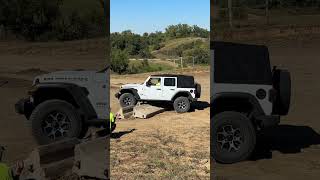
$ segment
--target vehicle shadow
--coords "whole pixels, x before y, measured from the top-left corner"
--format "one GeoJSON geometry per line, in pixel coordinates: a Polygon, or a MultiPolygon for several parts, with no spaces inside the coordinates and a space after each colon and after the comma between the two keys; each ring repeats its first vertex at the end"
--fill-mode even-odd
{"type": "Polygon", "coordinates": [[[191,106],[190,111],[192,111],[192,112],[196,110],[203,110],[210,107],[210,104],[208,102],[204,101],[196,101],[192,103],[191,106]]]}
{"type": "Polygon", "coordinates": [[[284,154],[295,153],[300,153],[303,148],[311,147],[309,146],[314,145],[320,145],[320,135],[315,130],[310,127],[305,126],[281,125],[271,128],[266,129],[260,132],[257,137],[257,142],[255,150],[250,160],[268,159],[272,159],[272,151],[278,151],[284,154]]]}
{"type": "MultiPolygon", "coordinates": [[[[196,102],[192,102],[190,108],[190,112],[194,112],[196,110],[203,110],[210,107],[210,104],[208,102],[202,101],[194,101],[196,102]]],[[[159,102],[153,101],[155,102],[149,102],[148,104],[153,106],[160,107],[166,109],[166,111],[170,111],[174,110],[172,103],[168,102],[159,102]]]]}
{"type": "Polygon", "coordinates": [[[120,138],[124,135],[134,132],[136,129],[132,129],[128,131],[123,131],[112,133],[110,137],[114,139],[119,139],[120,138]]]}

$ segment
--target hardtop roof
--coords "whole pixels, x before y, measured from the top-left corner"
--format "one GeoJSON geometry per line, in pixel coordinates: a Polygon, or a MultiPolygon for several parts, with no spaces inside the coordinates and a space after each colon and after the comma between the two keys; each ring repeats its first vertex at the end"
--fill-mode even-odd
{"type": "Polygon", "coordinates": [[[157,77],[194,77],[190,75],[185,75],[175,74],[155,74],[150,76],[157,77]]]}
{"type": "Polygon", "coordinates": [[[220,83],[228,83],[251,84],[272,84],[272,75],[268,48],[264,45],[257,45],[245,44],[229,42],[215,41],[211,41],[210,45],[211,50],[214,50],[214,57],[210,60],[213,60],[212,64],[214,64],[214,77],[215,82],[220,83]]]}

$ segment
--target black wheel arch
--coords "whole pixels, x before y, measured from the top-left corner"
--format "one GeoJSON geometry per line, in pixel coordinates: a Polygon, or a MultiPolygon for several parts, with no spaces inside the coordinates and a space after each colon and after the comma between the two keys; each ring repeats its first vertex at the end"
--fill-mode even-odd
{"type": "Polygon", "coordinates": [[[172,97],[171,101],[173,102],[176,98],[181,97],[186,97],[190,100],[192,100],[192,94],[191,96],[190,92],[186,91],[180,91],[182,92],[178,92],[172,97]]]}
{"type": "Polygon", "coordinates": [[[58,99],[66,101],[73,105],[79,112],[81,115],[84,121],[97,118],[97,115],[93,106],[88,98],[89,93],[87,89],[74,84],[62,83],[43,83],[41,84],[37,84],[33,91],[31,92],[30,92],[32,96],[34,99],[34,107],[35,107],[39,104],[47,100],[54,99],[58,99]]]}
{"type": "Polygon", "coordinates": [[[118,97],[119,98],[122,94],[126,93],[130,93],[133,94],[136,99],[139,100],[140,100],[140,97],[137,90],[132,88],[128,88],[130,89],[122,89],[121,88],[120,93],[118,97]]]}
{"type": "Polygon", "coordinates": [[[218,93],[211,97],[210,110],[210,118],[219,113],[225,111],[229,111],[246,112],[251,114],[252,116],[256,116],[265,115],[265,114],[261,106],[258,101],[254,95],[248,93],[236,92],[224,92],[222,93],[218,93]]]}

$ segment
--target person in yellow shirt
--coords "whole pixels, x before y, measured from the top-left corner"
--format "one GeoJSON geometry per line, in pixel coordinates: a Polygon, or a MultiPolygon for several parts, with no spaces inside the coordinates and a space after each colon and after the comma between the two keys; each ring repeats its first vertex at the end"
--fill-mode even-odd
{"type": "Polygon", "coordinates": [[[2,162],[2,159],[5,149],[3,146],[0,146],[0,180],[18,180],[21,173],[23,169],[23,162],[18,162],[14,168],[14,171],[6,164],[2,162]]]}
{"type": "Polygon", "coordinates": [[[160,86],[161,85],[161,81],[159,77],[157,84],[156,82],[156,86],[160,86]]]}
{"type": "Polygon", "coordinates": [[[109,132],[113,132],[116,127],[115,120],[116,122],[116,118],[112,112],[110,110],[110,129],[111,131],[109,132]]]}

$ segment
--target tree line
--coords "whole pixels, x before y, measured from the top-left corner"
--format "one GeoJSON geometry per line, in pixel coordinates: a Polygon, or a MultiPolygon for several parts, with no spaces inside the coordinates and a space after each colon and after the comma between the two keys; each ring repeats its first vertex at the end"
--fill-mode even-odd
{"type": "Polygon", "coordinates": [[[88,13],[83,13],[83,9],[79,8],[77,9],[78,4],[82,3],[85,1],[77,1],[80,3],[77,4],[67,0],[0,0],[0,29],[2,33],[2,38],[6,38],[6,36],[11,35],[16,36],[14,37],[32,41],[64,40],[72,40],[103,36],[105,35],[105,28],[104,5],[101,0],[97,0],[90,2],[93,6],[88,13]],[[68,2],[70,6],[67,6],[68,2]]]}
{"type": "MultiPolygon", "coordinates": [[[[196,25],[192,26],[187,24],[178,24],[176,25],[171,25],[166,28],[164,32],[159,31],[150,33],[145,33],[141,35],[134,33],[130,30],[119,32],[111,33],[111,69],[116,72],[121,74],[130,71],[129,62],[128,58],[141,58],[143,59],[154,58],[151,52],[154,51],[159,50],[164,47],[166,42],[170,40],[181,38],[194,37],[205,38],[209,39],[209,31],[196,25]]],[[[199,63],[207,63],[209,60],[209,45],[207,46],[200,40],[198,41],[180,45],[170,50],[170,55],[175,56],[195,56],[199,57],[199,63]]],[[[144,67],[134,67],[137,68],[145,68],[150,65],[147,64],[149,63],[145,63],[140,65],[144,67]]]]}
{"type": "MultiPolygon", "coordinates": [[[[289,7],[320,7],[320,0],[268,0],[269,2],[269,6],[274,8],[289,7]]],[[[232,0],[232,3],[235,5],[241,6],[242,5],[253,6],[260,5],[264,5],[266,0],[232,0]]],[[[228,0],[215,0],[212,2],[216,5],[227,7],[228,0]]]]}

